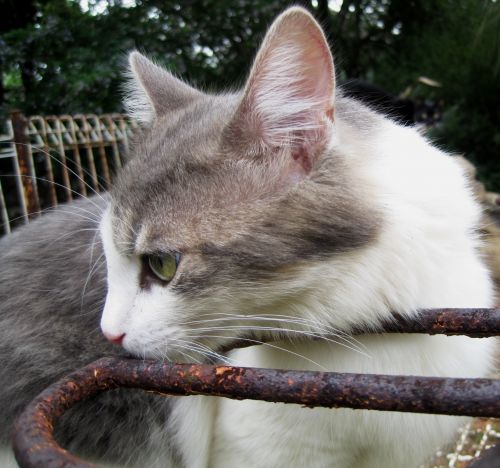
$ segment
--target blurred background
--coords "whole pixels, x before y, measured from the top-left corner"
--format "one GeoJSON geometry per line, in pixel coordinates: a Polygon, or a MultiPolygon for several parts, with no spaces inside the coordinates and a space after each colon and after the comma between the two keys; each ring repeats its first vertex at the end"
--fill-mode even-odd
{"type": "Polygon", "coordinates": [[[406,123],[424,126],[439,147],[463,154],[476,165],[479,177],[488,190],[500,191],[500,3],[496,0],[320,0],[305,1],[189,0],[180,2],[164,0],[0,0],[0,115],[4,120],[11,109],[19,109],[27,115],[90,113],[98,114],[121,111],[121,88],[127,51],[136,47],[187,80],[207,90],[232,89],[242,84],[258,45],[273,18],[290,4],[299,4],[310,10],[324,27],[334,54],[338,81],[345,83],[349,93],[357,95],[406,123]]]}

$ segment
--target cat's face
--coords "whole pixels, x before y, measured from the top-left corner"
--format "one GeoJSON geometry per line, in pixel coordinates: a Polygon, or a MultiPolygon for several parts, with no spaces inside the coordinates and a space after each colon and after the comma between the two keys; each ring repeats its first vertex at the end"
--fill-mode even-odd
{"type": "Polygon", "coordinates": [[[135,52],[130,59],[137,86],[133,97],[147,126],[113,189],[111,204],[103,219],[101,228],[108,268],[108,295],[101,325],[107,336],[124,336],[122,343],[127,350],[137,355],[178,359],[182,354],[196,358],[227,347],[238,338],[254,339],[273,332],[268,328],[307,327],[306,307],[318,292],[322,263],[372,242],[378,227],[373,211],[363,198],[348,163],[348,156],[335,151],[333,63],[323,34],[313,19],[301,9],[290,9],[276,20],[264,42],[243,92],[212,97],[192,89],[135,52]]]}

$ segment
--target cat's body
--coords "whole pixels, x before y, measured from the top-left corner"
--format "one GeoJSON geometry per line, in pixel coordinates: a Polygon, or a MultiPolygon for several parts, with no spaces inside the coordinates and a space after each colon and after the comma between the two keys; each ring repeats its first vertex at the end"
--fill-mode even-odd
{"type": "MultiPolygon", "coordinates": [[[[14,419],[26,404],[46,387],[64,375],[104,355],[117,355],[119,350],[104,339],[99,328],[99,320],[106,293],[106,273],[102,255],[102,245],[98,235],[99,219],[107,201],[94,196],[91,200],[81,200],[59,208],[0,240],[0,354],[2,361],[0,368],[0,404],[1,412],[0,441],[4,448],[0,453],[0,467],[15,466],[8,445],[14,419]]],[[[100,457],[125,463],[133,453],[132,446],[147,446],[150,433],[165,425],[169,410],[166,399],[135,391],[122,392],[120,397],[114,392],[71,412],[58,429],[58,440],[88,457],[100,457]]]]}
{"type": "MultiPolygon", "coordinates": [[[[276,21],[266,39],[244,92],[210,97],[188,87],[135,53],[130,60],[139,86],[135,93],[149,127],[118,180],[109,202],[95,199],[63,208],[0,242],[0,351],[3,361],[13,363],[0,371],[0,405],[8,421],[38,391],[62,374],[112,350],[97,329],[105,288],[103,271],[98,268],[87,282],[89,270],[102,251],[95,236],[98,219],[108,266],[108,296],[100,326],[108,337],[135,355],[187,361],[210,357],[236,339],[274,338],[273,343],[234,351],[228,357],[235,363],[248,366],[378,373],[450,376],[485,376],[492,367],[493,341],[484,339],[391,335],[359,336],[356,341],[342,335],[354,327],[372,327],[395,311],[412,316],[421,307],[492,307],[493,293],[490,278],[478,254],[475,230],[481,214],[459,164],[427,143],[416,131],[398,125],[334,91],[332,62],[320,29],[302,9],[291,9],[276,21]],[[336,343],[310,339],[337,333],[336,343]]],[[[61,430],[71,447],[98,454],[97,446],[112,446],[108,459],[136,461],[140,466],[240,467],[387,467],[416,466],[452,436],[460,420],[452,417],[344,410],[308,409],[290,405],[196,397],[173,399],[121,392],[74,411],[73,428],[61,430]],[[74,425],[78,425],[80,440],[74,440],[74,425]]]]}

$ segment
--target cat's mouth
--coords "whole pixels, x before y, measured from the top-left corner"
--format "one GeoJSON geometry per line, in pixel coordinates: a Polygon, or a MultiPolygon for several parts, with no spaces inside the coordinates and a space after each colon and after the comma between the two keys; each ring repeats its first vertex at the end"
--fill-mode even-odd
{"type": "MultiPolygon", "coordinates": [[[[253,346],[269,344],[274,341],[277,341],[277,337],[267,334],[245,333],[238,337],[226,340],[226,342],[218,345],[212,344],[209,348],[207,345],[192,343],[194,349],[198,346],[207,352],[193,354],[171,349],[167,352],[163,352],[158,349],[150,349],[144,348],[140,351],[137,349],[129,348],[126,343],[122,345],[116,354],[125,359],[150,359],[171,362],[191,362],[212,364],[226,361],[228,353],[235,350],[253,346]]],[[[280,340],[287,339],[284,335],[280,340]]]]}

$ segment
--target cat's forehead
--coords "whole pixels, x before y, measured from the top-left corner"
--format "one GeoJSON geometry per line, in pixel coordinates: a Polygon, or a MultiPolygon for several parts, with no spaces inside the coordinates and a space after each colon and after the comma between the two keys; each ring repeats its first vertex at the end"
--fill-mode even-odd
{"type": "Polygon", "coordinates": [[[264,257],[269,262],[280,252],[280,263],[296,258],[326,255],[360,246],[374,239],[379,227],[378,215],[356,178],[356,170],[347,163],[348,155],[336,150],[324,155],[311,176],[296,184],[288,169],[292,158],[288,146],[262,154],[246,151],[247,146],[232,139],[229,151],[225,145],[224,133],[237,108],[238,96],[205,97],[178,112],[166,115],[155,122],[154,126],[135,147],[135,154],[117,179],[112,194],[113,233],[118,247],[128,253],[145,253],[164,250],[225,252],[225,257],[248,259],[258,253],[260,263],[264,257]]]}
{"type": "Polygon", "coordinates": [[[230,154],[220,146],[222,134],[235,108],[236,100],[231,94],[199,101],[189,108],[161,118],[136,146],[134,155],[118,179],[112,193],[115,235],[123,246],[127,241],[142,250],[154,250],[156,245],[161,246],[165,239],[169,239],[172,248],[179,248],[199,243],[203,239],[229,238],[233,233],[240,233],[248,224],[249,210],[254,213],[264,210],[270,198],[281,192],[282,185],[279,179],[269,166],[253,161],[233,148],[230,154]]]}
{"type": "Polygon", "coordinates": [[[166,246],[173,249],[187,250],[191,247],[197,247],[206,240],[226,242],[232,237],[246,231],[252,218],[263,214],[268,206],[272,197],[271,188],[266,190],[262,183],[263,173],[257,169],[223,162],[210,167],[196,164],[188,168],[186,164],[174,170],[160,174],[139,192],[133,190],[121,193],[114,201],[116,224],[122,244],[126,238],[135,245],[136,250],[143,251],[163,250],[166,246]],[[165,245],[166,239],[170,245],[165,245]]]}
{"type": "Polygon", "coordinates": [[[218,143],[224,129],[234,112],[238,101],[238,96],[233,94],[215,96],[204,95],[187,106],[159,117],[142,139],[139,140],[135,150],[135,157],[141,159],[141,163],[154,165],[159,164],[163,167],[168,165],[175,166],[179,163],[187,160],[200,161],[211,157],[211,152],[218,143]]]}

